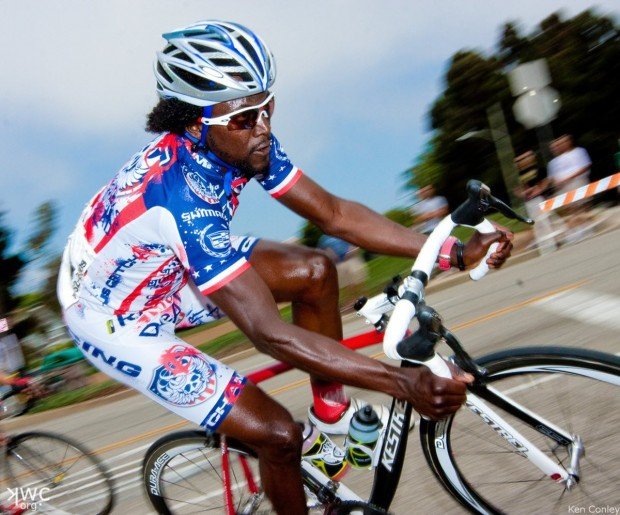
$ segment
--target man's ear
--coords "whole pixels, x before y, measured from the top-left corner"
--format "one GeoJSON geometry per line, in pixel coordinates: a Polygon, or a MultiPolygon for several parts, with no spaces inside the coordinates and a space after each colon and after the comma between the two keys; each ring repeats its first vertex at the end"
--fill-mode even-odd
{"type": "Polygon", "coordinates": [[[186,130],[193,136],[197,138],[200,138],[202,125],[198,123],[196,123],[186,127],[186,130]]]}

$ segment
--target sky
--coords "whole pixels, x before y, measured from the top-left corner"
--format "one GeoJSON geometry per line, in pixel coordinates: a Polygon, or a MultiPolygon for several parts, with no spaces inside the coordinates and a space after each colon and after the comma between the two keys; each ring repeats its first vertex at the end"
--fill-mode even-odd
{"type": "MultiPolygon", "coordinates": [[[[500,30],[505,21],[519,22],[527,34],[550,13],[561,10],[568,18],[592,6],[600,13],[619,15],[617,0],[589,3],[582,0],[521,0],[517,3],[493,0],[316,0],[309,2],[234,0],[0,0],[0,35],[3,45],[0,87],[0,178],[0,211],[5,211],[4,223],[16,232],[15,247],[32,231],[32,211],[45,200],[55,200],[59,208],[59,227],[49,251],[59,254],[85,203],[151,136],[144,131],[145,117],[157,101],[152,66],[155,52],[163,47],[162,33],[206,18],[241,22],[261,35],[276,57],[278,75],[274,89],[277,100],[272,128],[294,164],[332,193],[356,200],[380,212],[410,203],[402,187],[402,171],[411,166],[431,136],[427,112],[443,88],[443,77],[453,53],[465,48],[493,54],[500,30]]],[[[282,240],[298,235],[302,220],[270,198],[256,183],[245,188],[231,232],[282,240]]]]}

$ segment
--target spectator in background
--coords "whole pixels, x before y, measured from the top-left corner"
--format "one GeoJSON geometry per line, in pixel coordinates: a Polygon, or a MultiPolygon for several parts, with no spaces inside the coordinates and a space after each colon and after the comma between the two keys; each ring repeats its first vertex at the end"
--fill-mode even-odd
{"type": "MultiPolygon", "coordinates": [[[[556,194],[562,194],[584,186],[589,183],[589,174],[592,162],[585,148],[575,146],[572,135],[563,135],[551,142],[550,149],[555,157],[548,163],[548,178],[556,194]]],[[[581,200],[568,205],[559,212],[565,218],[568,230],[564,238],[566,243],[578,241],[589,234],[589,228],[584,225],[591,220],[591,216],[587,213],[589,205],[589,200],[581,200]]]]}
{"type": "Polygon", "coordinates": [[[7,317],[0,317],[0,372],[4,374],[9,375],[16,373],[23,369],[25,365],[25,361],[21,346],[17,337],[12,331],[12,321],[7,317]]]}
{"type": "Polygon", "coordinates": [[[539,204],[545,200],[545,196],[550,190],[550,182],[545,176],[544,170],[539,167],[537,155],[530,150],[514,158],[514,162],[519,175],[519,187],[515,194],[523,199],[527,215],[535,221],[534,230],[536,243],[542,254],[557,249],[554,237],[563,232],[563,221],[554,219],[554,223],[560,223],[562,229],[554,231],[550,218],[551,214],[541,212],[539,204]]]}
{"type": "Polygon", "coordinates": [[[446,198],[442,196],[437,196],[433,185],[428,185],[419,189],[416,194],[419,201],[413,205],[411,209],[411,213],[414,219],[414,224],[419,225],[417,230],[425,234],[429,234],[449,212],[449,207],[446,198]]]}
{"type": "Polygon", "coordinates": [[[357,298],[364,294],[364,288],[367,277],[367,269],[366,264],[361,255],[359,247],[356,247],[339,238],[323,234],[318,240],[317,247],[327,253],[330,258],[336,265],[338,277],[339,288],[341,292],[340,300],[341,312],[352,308],[357,298]]]}
{"type": "Polygon", "coordinates": [[[556,193],[561,194],[586,185],[589,183],[589,173],[592,164],[588,153],[584,148],[575,146],[573,139],[571,135],[563,135],[552,142],[550,148],[555,158],[550,161],[548,167],[548,176],[552,184],[555,189],[556,193]]]}

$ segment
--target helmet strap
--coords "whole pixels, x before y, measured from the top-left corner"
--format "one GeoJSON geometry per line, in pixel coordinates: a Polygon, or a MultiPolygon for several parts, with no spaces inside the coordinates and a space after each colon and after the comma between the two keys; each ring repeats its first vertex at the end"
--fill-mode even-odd
{"type": "MultiPolygon", "coordinates": [[[[202,124],[200,142],[199,147],[206,150],[206,141],[208,129],[208,125],[202,124]]],[[[211,118],[213,107],[212,105],[203,107],[203,118],[211,118]]]]}
{"type": "MultiPolygon", "coordinates": [[[[209,126],[202,124],[201,131],[200,139],[196,138],[190,134],[187,130],[185,134],[193,143],[192,150],[195,151],[201,150],[206,151],[207,149],[207,145],[206,140],[209,126]]],[[[202,117],[210,118],[212,114],[213,106],[209,105],[210,106],[204,106],[202,110],[202,117]]]]}

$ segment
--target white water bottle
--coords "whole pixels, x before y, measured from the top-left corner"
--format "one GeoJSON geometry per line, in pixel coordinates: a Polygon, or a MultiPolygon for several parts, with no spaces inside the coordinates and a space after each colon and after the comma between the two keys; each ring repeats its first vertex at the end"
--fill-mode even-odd
{"type": "Polygon", "coordinates": [[[371,467],[373,460],[374,450],[380,435],[381,423],[377,414],[374,410],[371,405],[366,405],[355,413],[351,420],[348,434],[346,438],[346,460],[355,468],[367,468],[371,467]]]}

